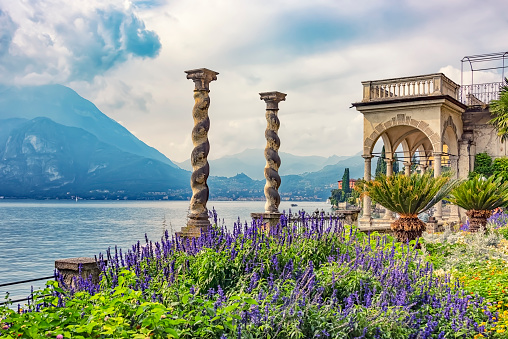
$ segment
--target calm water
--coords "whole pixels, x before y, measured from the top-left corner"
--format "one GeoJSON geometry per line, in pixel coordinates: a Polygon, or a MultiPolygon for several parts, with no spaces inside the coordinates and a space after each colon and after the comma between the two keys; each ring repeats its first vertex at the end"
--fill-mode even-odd
{"type": "MultiPolygon", "coordinates": [[[[107,248],[117,246],[123,249],[128,249],[139,240],[143,240],[146,233],[150,240],[159,241],[165,229],[177,231],[185,224],[189,205],[188,201],[36,201],[0,200],[0,284],[10,282],[52,275],[55,260],[76,257],[93,257],[101,252],[105,253],[107,248]]],[[[215,207],[219,217],[230,228],[239,216],[242,221],[250,221],[250,212],[262,212],[264,208],[264,201],[234,202],[208,201],[208,209],[215,207]]],[[[27,297],[31,284],[36,288],[45,286],[44,281],[6,287],[0,287],[0,302],[8,290],[12,299],[27,297]]],[[[312,213],[316,208],[330,211],[330,205],[323,202],[298,202],[298,207],[292,207],[293,211],[299,208],[312,213]]],[[[289,202],[281,202],[280,211],[291,209],[289,202]]]]}

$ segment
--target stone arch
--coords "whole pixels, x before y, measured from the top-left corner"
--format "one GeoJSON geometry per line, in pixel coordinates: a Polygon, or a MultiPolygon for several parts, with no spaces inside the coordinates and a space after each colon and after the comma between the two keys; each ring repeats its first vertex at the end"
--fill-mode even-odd
{"type": "Polygon", "coordinates": [[[441,151],[441,139],[440,135],[433,131],[430,127],[428,123],[422,120],[415,120],[403,113],[402,113],[383,123],[379,123],[375,128],[371,135],[367,137],[364,141],[363,155],[371,155],[373,148],[379,137],[383,135],[387,130],[396,126],[407,126],[412,127],[417,130],[423,133],[430,141],[433,151],[441,151]]]}
{"type": "Polygon", "coordinates": [[[454,156],[458,156],[459,148],[458,141],[459,139],[457,133],[457,128],[453,121],[450,115],[443,124],[441,139],[443,143],[445,143],[448,147],[448,153],[454,156]]]}

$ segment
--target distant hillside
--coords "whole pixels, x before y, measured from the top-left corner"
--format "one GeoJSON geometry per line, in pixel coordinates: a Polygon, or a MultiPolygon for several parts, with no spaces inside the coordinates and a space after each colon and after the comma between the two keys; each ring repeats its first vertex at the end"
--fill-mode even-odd
{"type": "MultiPolygon", "coordinates": [[[[67,87],[59,85],[45,85],[41,86],[9,87],[0,86],[0,119],[7,119],[18,118],[29,120],[39,117],[46,117],[61,125],[80,128],[92,134],[101,141],[116,147],[123,151],[160,161],[173,167],[177,167],[171,160],[155,149],[147,145],[133,135],[125,128],[101,112],[94,104],[78,95],[75,91],[67,87]]],[[[0,126],[0,137],[5,134],[0,126]]]]}
{"type": "MultiPolygon", "coordinates": [[[[355,156],[350,158],[340,161],[333,165],[328,165],[319,171],[300,175],[289,175],[281,176],[281,184],[279,191],[282,199],[286,199],[294,201],[303,200],[326,200],[331,194],[331,190],[337,188],[337,181],[342,179],[342,176],[346,167],[350,169],[350,178],[359,178],[363,177],[364,162],[362,156],[355,156]]],[[[254,180],[242,173],[230,178],[222,177],[210,177],[209,181],[210,193],[211,199],[223,200],[254,199],[263,200],[265,180],[254,180]]]]}
{"type": "MultiPolygon", "coordinates": [[[[264,149],[247,149],[242,152],[213,160],[209,160],[210,168],[210,174],[214,176],[225,177],[232,177],[238,174],[243,173],[253,179],[258,180],[264,179],[264,170],[265,164],[264,149]]],[[[338,156],[334,155],[330,157],[312,156],[298,156],[283,152],[279,152],[282,164],[279,170],[279,175],[297,175],[309,172],[315,172],[320,170],[327,165],[332,165],[351,157],[348,156],[338,156]]],[[[174,162],[179,166],[184,169],[191,171],[190,159],[183,162],[174,162]]]]}
{"type": "Polygon", "coordinates": [[[174,199],[184,199],[189,197],[189,172],[172,167],[162,162],[123,151],[116,147],[103,142],[83,129],[61,125],[47,118],[37,118],[30,120],[16,119],[0,120],[0,143],[0,195],[10,197],[50,198],[76,196],[84,198],[152,198],[158,194],[174,199]]]}
{"type": "MultiPolygon", "coordinates": [[[[161,153],[145,144],[120,125],[102,113],[90,102],[84,99],[67,87],[55,85],[13,88],[0,87],[0,196],[20,198],[69,198],[73,196],[90,199],[189,199],[192,193],[190,187],[190,172],[179,168],[161,153]]],[[[361,177],[363,173],[363,160],[360,156],[342,157],[297,156],[280,152],[282,163],[279,173],[283,178],[279,191],[283,199],[298,200],[324,200],[330,196],[330,191],[342,177],[345,168],[349,167],[351,178],[361,177]]],[[[210,189],[210,199],[223,200],[264,199],[264,170],[265,162],[263,149],[250,149],[241,153],[210,161],[210,175],[208,182],[210,189]]],[[[185,168],[191,169],[188,161],[180,164],[185,168]]]]}

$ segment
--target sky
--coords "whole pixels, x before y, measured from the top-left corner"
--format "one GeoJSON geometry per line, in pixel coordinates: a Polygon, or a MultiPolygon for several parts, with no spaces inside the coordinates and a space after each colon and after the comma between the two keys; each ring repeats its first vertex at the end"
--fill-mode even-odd
{"type": "MultiPolygon", "coordinates": [[[[260,92],[279,91],[287,94],[286,101],[279,104],[281,151],[297,155],[353,155],[362,150],[363,116],[350,105],[362,99],[362,81],[442,72],[460,84],[461,59],[468,55],[508,51],[508,2],[504,0],[362,0],[99,0],[0,0],[0,83],[7,85],[61,84],[68,86],[93,103],[104,113],[124,126],[140,139],[175,161],[183,161],[189,158],[193,147],[191,137],[194,86],[183,71],[204,67],[219,72],[218,79],[210,84],[210,160],[237,153],[249,148],[265,148],[265,104],[259,97],[260,92]]],[[[502,81],[499,74],[485,72],[479,76],[487,81],[502,81]]]]}

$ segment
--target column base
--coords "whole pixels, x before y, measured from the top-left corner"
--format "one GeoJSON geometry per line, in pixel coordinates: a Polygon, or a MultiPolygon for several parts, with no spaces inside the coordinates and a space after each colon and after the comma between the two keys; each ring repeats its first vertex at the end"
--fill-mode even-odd
{"type": "Polygon", "coordinates": [[[262,219],[263,221],[262,228],[267,231],[274,227],[278,224],[280,223],[280,217],[283,213],[275,212],[265,212],[263,213],[251,213],[251,217],[256,220],[258,220],[262,219]]]}
{"type": "Polygon", "coordinates": [[[187,224],[187,226],[182,227],[180,232],[176,232],[176,235],[186,238],[193,238],[200,237],[202,232],[208,231],[211,227],[210,221],[209,221],[208,217],[204,218],[205,217],[189,217],[187,224]]]}

